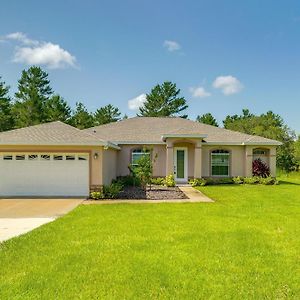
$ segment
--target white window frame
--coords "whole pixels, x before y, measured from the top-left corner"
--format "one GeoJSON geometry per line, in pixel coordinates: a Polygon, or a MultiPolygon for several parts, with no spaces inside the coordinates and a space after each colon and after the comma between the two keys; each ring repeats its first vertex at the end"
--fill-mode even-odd
{"type": "Polygon", "coordinates": [[[131,166],[135,167],[139,165],[137,164],[135,164],[134,165],[133,160],[134,155],[138,155],[139,157],[138,161],[142,156],[146,155],[150,155],[150,151],[144,152],[143,153],[143,149],[134,149],[133,151],[132,149],[131,156],[131,166]],[[134,152],[136,151],[142,151],[140,152],[134,152]]]}
{"type": "Polygon", "coordinates": [[[231,166],[230,159],[230,152],[227,150],[219,149],[221,150],[215,150],[211,151],[211,161],[210,165],[211,171],[211,176],[214,177],[230,177],[230,170],[231,166]],[[214,175],[213,172],[213,156],[219,156],[217,155],[221,156],[225,156],[224,155],[228,156],[228,174],[226,175],[214,175]],[[218,153],[213,151],[224,151],[224,153],[218,153]]]}

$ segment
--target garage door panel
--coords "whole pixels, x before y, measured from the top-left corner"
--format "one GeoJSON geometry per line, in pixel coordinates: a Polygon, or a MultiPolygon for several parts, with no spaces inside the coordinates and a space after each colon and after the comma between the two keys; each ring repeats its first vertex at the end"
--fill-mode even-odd
{"type": "Polygon", "coordinates": [[[33,160],[20,160],[22,161],[12,160],[0,160],[0,196],[88,196],[89,192],[89,164],[88,160],[33,160]]]}

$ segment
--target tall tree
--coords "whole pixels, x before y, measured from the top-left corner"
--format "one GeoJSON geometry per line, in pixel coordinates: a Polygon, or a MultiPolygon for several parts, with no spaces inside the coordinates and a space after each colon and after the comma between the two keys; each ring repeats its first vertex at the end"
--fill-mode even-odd
{"type": "Polygon", "coordinates": [[[139,110],[139,116],[154,117],[175,116],[179,116],[185,118],[188,116],[186,115],[180,115],[180,113],[188,108],[187,102],[184,97],[179,97],[180,89],[177,89],[176,84],[171,82],[165,82],[159,86],[159,84],[154,87],[149,94],[146,95],[146,100],[143,105],[139,110]]]}
{"type": "Polygon", "coordinates": [[[49,98],[52,93],[52,90],[50,86],[50,82],[48,78],[48,74],[39,67],[33,66],[27,70],[23,70],[22,73],[21,78],[18,82],[18,90],[15,94],[16,102],[14,106],[13,110],[15,117],[16,127],[23,127],[37,124],[42,123],[46,121],[45,110],[44,112],[46,102],[49,98]]]}
{"type": "Polygon", "coordinates": [[[82,102],[78,102],[77,101],[75,110],[72,115],[72,116],[69,121],[70,125],[71,125],[80,129],[83,129],[91,127],[94,125],[94,122],[92,114],[88,112],[88,111],[82,102]]]}
{"type": "Polygon", "coordinates": [[[107,105],[98,109],[97,110],[94,115],[94,122],[96,126],[113,122],[119,121],[121,113],[118,108],[110,104],[107,105]]]}
{"type": "Polygon", "coordinates": [[[58,95],[53,95],[45,104],[45,111],[46,121],[48,122],[57,121],[68,122],[71,116],[71,109],[67,102],[60,96],[58,95]]]}
{"type": "Polygon", "coordinates": [[[227,116],[223,122],[225,128],[250,134],[255,135],[259,135],[271,139],[277,140],[282,142],[283,144],[277,148],[277,166],[286,171],[292,171],[296,166],[296,162],[294,153],[294,144],[295,134],[284,122],[281,116],[270,111],[264,114],[258,115],[251,114],[248,109],[244,109],[242,115],[227,116]]]}
{"type": "Polygon", "coordinates": [[[11,100],[8,94],[9,90],[9,87],[5,85],[5,82],[2,82],[0,76],[0,131],[4,131],[12,129],[14,124],[12,114],[12,105],[11,100]]]}
{"type": "Polygon", "coordinates": [[[210,125],[217,127],[219,127],[217,120],[215,119],[211,113],[207,113],[200,116],[200,115],[197,116],[196,121],[198,121],[198,122],[210,125]]]}

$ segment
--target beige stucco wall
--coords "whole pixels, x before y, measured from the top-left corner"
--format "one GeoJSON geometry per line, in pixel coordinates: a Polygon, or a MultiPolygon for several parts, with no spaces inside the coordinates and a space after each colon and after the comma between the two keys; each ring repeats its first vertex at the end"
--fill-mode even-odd
{"type": "MultiPolygon", "coordinates": [[[[146,148],[152,149],[152,158],[154,159],[153,168],[153,176],[159,177],[164,176],[165,176],[166,168],[166,145],[145,145],[146,148]]],[[[121,149],[117,154],[117,176],[125,176],[129,174],[129,170],[128,167],[130,163],[131,165],[131,154],[134,149],[139,149],[145,147],[142,145],[121,145],[121,149]]]]}
{"type": "Polygon", "coordinates": [[[0,152],[14,153],[19,152],[43,152],[60,153],[64,152],[65,153],[85,153],[89,154],[90,170],[90,177],[89,179],[90,185],[102,185],[103,180],[102,171],[102,163],[101,159],[100,159],[102,155],[103,147],[97,146],[99,147],[83,146],[40,146],[36,145],[32,146],[26,145],[10,145],[12,146],[6,145],[8,146],[0,146],[0,152]],[[94,160],[94,154],[98,152],[98,158],[94,160]]]}
{"type": "Polygon", "coordinates": [[[105,186],[106,185],[110,184],[112,180],[116,178],[117,174],[117,156],[118,150],[110,149],[103,149],[102,152],[102,178],[103,178],[102,182],[105,186]]]}
{"type": "Polygon", "coordinates": [[[222,149],[226,150],[230,152],[230,176],[245,176],[245,147],[243,146],[217,146],[203,145],[202,148],[202,176],[205,177],[210,177],[211,175],[211,151],[219,149],[222,149]]]}
{"type": "Polygon", "coordinates": [[[246,172],[245,176],[252,176],[252,168],[253,154],[253,150],[256,149],[264,149],[268,150],[269,157],[264,159],[264,161],[268,163],[270,170],[271,176],[275,177],[276,175],[276,146],[246,146],[245,149],[245,162],[246,168],[245,172],[246,172]]]}

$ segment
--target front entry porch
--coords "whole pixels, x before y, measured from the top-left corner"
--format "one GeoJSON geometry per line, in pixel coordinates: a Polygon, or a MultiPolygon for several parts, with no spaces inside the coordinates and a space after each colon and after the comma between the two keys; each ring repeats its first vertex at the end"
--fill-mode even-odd
{"type": "Polygon", "coordinates": [[[202,178],[202,138],[166,138],[167,148],[167,154],[166,175],[173,174],[176,182],[179,183],[187,183],[190,178],[202,178]]]}

